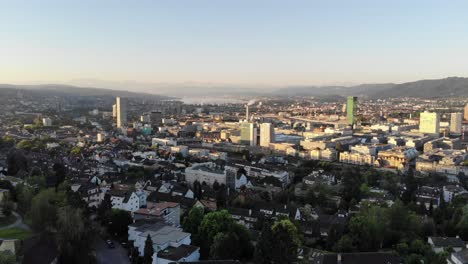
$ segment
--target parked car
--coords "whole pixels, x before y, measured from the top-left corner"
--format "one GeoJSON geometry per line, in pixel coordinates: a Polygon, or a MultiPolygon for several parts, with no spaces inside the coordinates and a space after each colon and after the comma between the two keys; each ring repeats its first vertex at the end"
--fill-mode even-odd
{"type": "Polygon", "coordinates": [[[108,246],[108,247],[112,249],[113,248],[115,248],[115,244],[110,240],[107,240],[106,242],[108,246]]]}

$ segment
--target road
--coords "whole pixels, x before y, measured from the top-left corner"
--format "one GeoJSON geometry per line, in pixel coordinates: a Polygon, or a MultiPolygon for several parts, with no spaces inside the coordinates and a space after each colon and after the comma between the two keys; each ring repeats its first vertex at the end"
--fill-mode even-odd
{"type": "Polygon", "coordinates": [[[14,223],[7,226],[1,227],[0,230],[5,229],[7,229],[16,227],[27,230],[31,229],[24,223],[22,218],[18,213],[14,212],[11,213],[16,217],[16,221],[14,223]]]}
{"type": "Polygon", "coordinates": [[[118,242],[114,241],[115,247],[114,249],[109,248],[105,241],[101,238],[96,238],[94,245],[96,252],[96,258],[98,264],[131,264],[127,254],[127,250],[121,246],[118,242]]]}

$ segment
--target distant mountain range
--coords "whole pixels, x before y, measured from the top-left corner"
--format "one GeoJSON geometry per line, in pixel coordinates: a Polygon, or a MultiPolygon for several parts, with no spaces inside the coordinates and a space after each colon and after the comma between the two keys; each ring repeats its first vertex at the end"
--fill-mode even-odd
{"type": "Polygon", "coordinates": [[[114,96],[112,97],[120,96],[125,97],[146,98],[150,97],[154,99],[171,99],[171,97],[147,93],[137,92],[132,92],[120,90],[106,89],[100,88],[80,87],[69,85],[54,84],[36,85],[22,85],[0,84],[0,89],[18,89],[31,91],[33,92],[50,93],[54,95],[81,96],[91,97],[92,96],[114,96]]]}
{"type": "Polygon", "coordinates": [[[427,80],[423,80],[398,84],[389,83],[383,84],[365,84],[353,86],[329,86],[291,87],[283,88],[275,91],[274,94],[281,95],[287,95],[291,96],[296,95],[301,96],[318,96],[318,97],[331,95],[348,96],[352,95],[359,96],[364,96],[372,98],[407,97],[433,98],[448,97],[468,97],[468,78],[453,77],[443,79],[427,80]]]}
{"type": "Polygon", "coordinates": [[[88,88],[70,85],[51,84],[49,85],[18,85],[0,84],[0,88],[8,88],[23,89],[37,91],[47,91],[59,94],[69,95],[90,96],[100,96],[104,95],[111,96],[140,97],[146,97],[150,95],[154,98],[168,99],[168,97],[163,95],[174,96],[230,96],[309,96],[329,98],[354,95],[354,96],[374,98],[405,97],[435,98],[454,97],[468,97],[468,78],[456,77],[450,77],[445,79],[423,80],[398,84],[391,83],[375,84],[364,84],[352,86],[294,86],[277,89],[262,87],[249,87],[222,84],[218,85],[212,84],[184,83],[186,84],[145,84],[145,86],[138,87],[138,82],[131,85],[126,89],[122,85],[115,89],[99,88],[88,88]],[[125,90],[135,91],[137,92],[130,92],[125,90]]]}

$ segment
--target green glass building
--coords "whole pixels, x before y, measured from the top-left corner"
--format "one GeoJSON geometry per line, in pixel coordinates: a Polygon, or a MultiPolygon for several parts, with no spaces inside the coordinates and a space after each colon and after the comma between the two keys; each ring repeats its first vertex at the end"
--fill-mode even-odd
{"type": "Polygon", "coordinates": [[[348,124],[353,125],[356,123],[357,104],[357,97],[352,96],[348,96],[347,101],[347,106],[346,104],[347,110],[347,118],[348,124]]]}

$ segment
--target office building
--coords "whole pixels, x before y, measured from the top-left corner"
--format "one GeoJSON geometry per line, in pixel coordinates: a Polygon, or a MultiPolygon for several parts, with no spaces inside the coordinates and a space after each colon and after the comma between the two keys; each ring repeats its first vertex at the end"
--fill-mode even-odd
{"type": "Polygon", "coordinates": [[[354,125],[356,122],[357,104],[357,97],[349,96],[348,95],[346,107],[347,111],[347,120],[349,125],[354,125]]]}
{"type": "Polygon", "coordinates": [[[125,127],[127,124],[127,103],[128,103],[126,98],[117,97],[116,100],[117,121],[117,128],[125,127]]]}
{"type": "Polygon", "coordinates": [[[241,125],[241,138],[240,143],[246,145],[252,146],[256,146],[257,144],[257,128],[255,124],[253,123],[247,122],[243,122],[241,125]]]}
{"type": "Polygon", "coordinates": [[[465,106],[464,111],[464,119],[468,121],[468,102],[465,106]]]}
{"type": "Polygon", "coordinates": [[[112,117],[115,118],[117,117],[117,105],[115,104],[113,104],[112,109],[112,117]]]}
{"type": "Polygon", "coordinates": [[[463,114],[461,113],[451,113],[450,130],[451,133],[457,134],[461,134],[462,132],[462,128],[463,114]]]}
{"type": "Polygon", "coordinates": [[[260,125],[260,146],[268,148],[270,144],[271,143],[275,142],[275,137],[274,128],[272,124],[270,123],[263,123],[261,124],[260,125]]]}
{"type": "Polygon", "coordinates": [[[419,132],[429,134],[438,135],[440,130],[440,115],[437,113],[432,113],[427,111],[420,113],[420,117],[419,132]]]}

